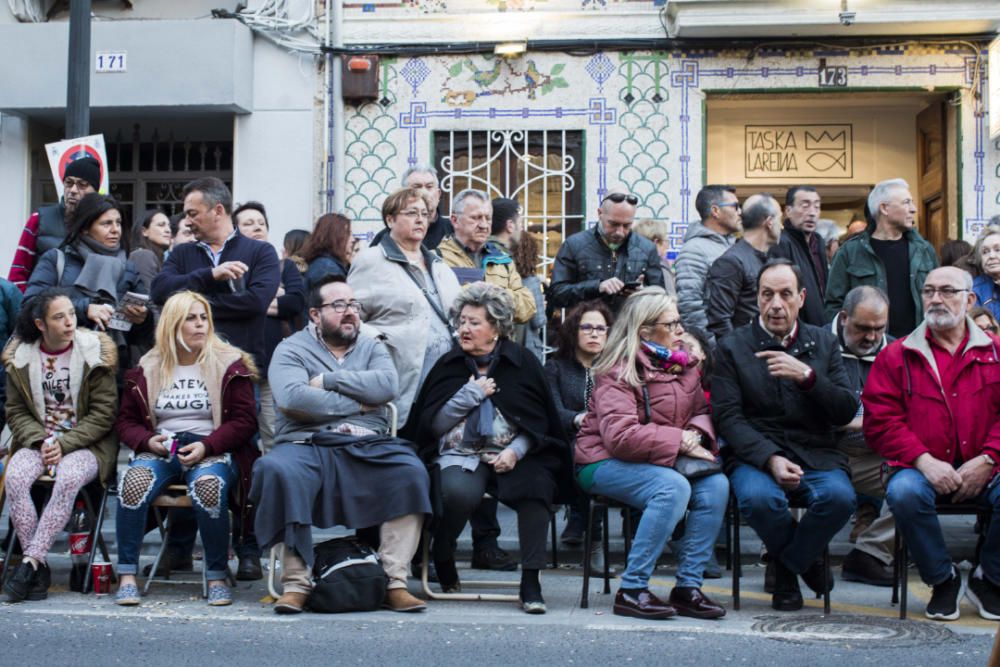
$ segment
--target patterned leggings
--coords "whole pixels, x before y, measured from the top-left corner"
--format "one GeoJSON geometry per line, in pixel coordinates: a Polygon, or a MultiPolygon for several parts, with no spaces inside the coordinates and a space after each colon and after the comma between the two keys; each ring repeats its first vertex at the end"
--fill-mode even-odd
{"type": "Polygon", "coordinates": [[[10,503],[10,517],[23,548],[23,554],[43,563],[56,535],[64,529],[72,510],[74,501],[81,488],[97,477],[98,463],[93,453],[86,449],[77,450],[64,456],[56,467],[56,474],[51,496],[39,520],[30,493],[31,486],[45,470],[39,450],[25,448],[19,450],[11,457],[6,476],[6,487],[10,503]]]}

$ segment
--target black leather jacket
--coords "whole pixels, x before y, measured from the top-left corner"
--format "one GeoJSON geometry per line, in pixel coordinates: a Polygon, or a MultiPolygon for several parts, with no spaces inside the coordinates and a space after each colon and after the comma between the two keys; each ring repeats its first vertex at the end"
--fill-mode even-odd
{"type": "Polygon", "coordinates": [[[723,253],[712,265],[707,275],[706,284],[706,307],[709,329],[717,341],[735,329],[753,321],[759,314],[757,299],[757,276],[762,266],[767,260],[767,254],[757,250],[745,240],[741,240],[723,253]]]}
{"type": "Polygon", "coordinates": [[[654,285],[665,287],[660,258],[655,245],[649,240],[631,232],[621,247],[614,252],[606,245],[596,226],[592,229],[586,230],[574,234],[564,241],[555,258],[551,284],[548,294],[552,308],[569,308],[580,302],[601,297],[613,311],[617,311],[624,302],[624,295],[605,296],[599,292],[600,283],[614,276],[626,283],[637,281],[641,275],[645,286],[654,285]]]}

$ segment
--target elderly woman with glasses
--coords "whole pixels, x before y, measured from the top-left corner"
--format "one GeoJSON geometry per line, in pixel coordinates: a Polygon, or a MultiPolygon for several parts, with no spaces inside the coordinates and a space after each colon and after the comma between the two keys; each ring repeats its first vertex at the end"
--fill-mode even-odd
{"type": "Polygon", "coordinates": [[[400,423],[405,423],[412,402],[421,384],[434,363],[453,346],[454,336],[447,314],[460,288],[457,277],[441,258],[421,245],[428,231],[432,211],[426,193],[421,189],[405,188],[388,195],[382,207],[383,219],[389,231],[376,246],[367,248],[355,257],[347,280],[361,306],[360,315],[366,329],[384,340],[399,375],[400,392],[397,401],[400,423]]]}
{"type": "Polygon", "coordinates": [[[546,530],[557,495],[565,496],[571,486],[568,452],[558,413],[547,387],[541,365],[530,352],[510,340],[514,330],[514,308],[511,296],[503,288],[479,282],[466,287],[458,296],[449,314],[459,334],[457,347],[437,361],[426,380],[413,407],[404,435],[416,442],[423,458],[431,465],[440,502],[433,539],[433,557],[440,583],[445,592],[461,590],[454,554],[458,537],[486,492],[517,511],[522,571],[519,597],[524,611],[535,615],[546,611],[538,573],[545,565],[546,530]]]}
{"type": "Polygon", "coordinates": [[[973,249],[973,257],[974,263],[981,273],[973,280],[973,290],[976,296],[976,305],[988,309],[995,318],[1000,319],[1000,216],[994,216],[983,230],[977,239],[973,249]]]}
{"type": "Polygon", "coordinates": [[[699,618],[720,618],[726,610],[701,592],[703,573],[712,555],[714,540],[720,529],[729,494],[728,479],[718,470],[687,477],[676,470],[682,455],[696,460],[715,461],[716,451],[714,432],[695,357],[686,350],[681,338],[684,334],[675,302],[662,288],[648,287],[628,298],[610,333],[607,345],[595,367],[596,381],[590,406],[577,436],[575,457],[577,481],[586,492],[607,496],[643,511],[612,610],[618,615],[661,620],[678,614],[699,618]],[[679,550],[676,583],[667,604],[649,590],[649,581],[658,558],[676,526],[686,513],[686,526],[679,550]]]}

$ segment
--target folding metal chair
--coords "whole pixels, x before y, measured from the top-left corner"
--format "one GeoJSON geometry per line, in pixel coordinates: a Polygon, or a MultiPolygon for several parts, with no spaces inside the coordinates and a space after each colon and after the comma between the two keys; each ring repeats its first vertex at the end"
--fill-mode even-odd
{"type": "MultiPolygon", "coordinates": [[[[907,619],[908,579],[908,550],[901,532],[896,524],[894,539],[894,557],[893,568],[894,572],[891,603],[895,604],[899,603],[899,619],[907,619]]],[[[974,568],[979,565],[981,551],[989,524],[992,519],[992,508],[975,502],[955,503],[937,501],[936,506],[937,515],[975,515],[979,520],[979,526],[980,530],[974,554],[974,568]]]]}
{"type": "MultiPolygon", "coordinates": [[[[86,594],[90,591],[92,575],[92,566],[99,547],[105,561],[110,561],[109,553],[101,532],[107,499],[111,495],[117,493],[114,478],[105,485],[101,486],[100,480],[95,480],[84,486],[77,496],[84,501],[84,506],[92,525],[90,536],[90,542],[91,546],[83,586],[82,593],[86,594]],[[95,491],[99,486],[101,495],[99,512],[95,513],[91,497],[91,492],[95,491]]],[[[17,532],[12,530],[0,569],[0,582],[5,581],[11,558],[18,542],[17,532]]],[[[46,486],[46,503],[51,494],[51,489],[56,480],[47,474],[42,474],[33,484],[46,486]]],[[[6,499],[4,482],[10,456],[4,463],[4,475],[0,479],[0,508],[2,508],[6,499]]]]}
{"type": "Polygon", "coordinates": [[[603,594],[610,594],[610,565],[609,508],[616,508],[623,509],[623,530],[625,545],[625,554],[626,560],[631,548],[632,532],[631,507],[618,501],[600,495],[594,496],[587,494],[588,512],[587,523],[584,530],[583,577],[581,600],[581,608],[587,609],[589,605],[589,587],[592,571],[590,556],[593,543],[592,529],[595,515],[595,509],[600,512],[603,518],[603,556],[604,560],[603,577],[603,594]]]}

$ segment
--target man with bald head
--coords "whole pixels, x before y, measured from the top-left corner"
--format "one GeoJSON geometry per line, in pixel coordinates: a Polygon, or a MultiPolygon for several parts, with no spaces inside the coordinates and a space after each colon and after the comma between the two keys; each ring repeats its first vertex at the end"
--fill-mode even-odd
{"type": "MultiPolygon", "coordinates": [[[[934,620],[956,620],[959,616],[959,601],[964,588],[961,575],[949,555],[936,510],[936,503],[974,502],[992,508],[995,517],[1000,510],[1000,487],[996,473],[1000,455],[1000,338],[979,329],[967,313],[975,302],[970,274],[951,266],[930,271],[921,289],[923,321],[910,335],[889,345],[875,360],[862,397],[865,413],[863,429],[866,442],[889,462],[887,499],[923,581],[934,588],[925,615],[934,620]]],[[[985,619],[1000,620],[1000,520],[989,523],[981,551],[981,563],[969,573],[966,595],[985,619]]]]}
{"type": "MultiPolygon", "coordinates": [[[[882,474],[884,459],[869,447],[862,431],[864,416],[864,408],[860,405],[854,420],[837,432],[837,447],[848,456],[852,484],[859,497],[859,508],[861,497],[874,499],[883,506],[875,508],[876,518],[863,521],[859,510],[855,530],[859,531],[853,548],[845,557],[842,564],[842,579],[880,586],[891,586],[893,579],[893,546],[895,527],[892,515],[883,499],[884,493],[882,474]]],[[[852,387],[858,397],[862,395],[871,367],[879,353],[894,339],[886,334],[889,315],[888,297],[876,287],[860,286],[850,291],[844,299],[844,308],[831,324],[831,330],[838,338],[843,363],[852,387]]]]}
{"type": "Polygon", "coordinates": [[[550,304],[556,308],[569,308],[583,301],[600,298],[616,313],[628,295],[643,286],[652,285],[665,287],[659,254],[653,242],[631,231],[639,201],[637,196],[616,188],[603,197],[598,208],[598,222],[593,228],[577,232],[564,241],[556,255],[549,294],[550,304]]]}
{"type": "Polygon", "coordinates": [[[753,321],[759,314],[757,303],[757,275],[768,258],[768,252],[779,242],[782,232],[782,217],[778,202],[770,194],[760,193],[749,196],[743,205],[742,216],[743,238],[728,249],[712,264],[708,272],[705,288],[707,309],[708,329],[717,341],[736,328],[753,321]]]}

